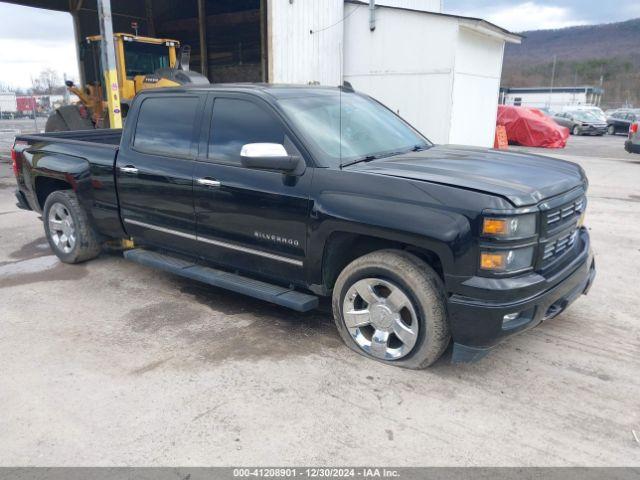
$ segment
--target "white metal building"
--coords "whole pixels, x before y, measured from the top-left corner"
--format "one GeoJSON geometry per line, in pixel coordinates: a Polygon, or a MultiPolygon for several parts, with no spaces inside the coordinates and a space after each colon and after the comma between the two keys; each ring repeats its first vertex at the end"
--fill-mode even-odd
{"type": "MultiPolygon", "coordinates": [[[[486,146],[493,145],[503,53],[505,42],[520,42],[520,37],[481,19],[442,14],[442,0],[371,0],[375,8],[371,9],[369,1],[351,0],[112,0],[110,22],[115,32],[132,32],[131,22],[135,20],[137,34],[177,40],[192,47],[192,68],[204,74],[213,82],[256,82],[340,85],[347,79],[355,89],[372,95],[398,112],[429,138],[438,143],[456,143],[486,146]]],[[[86,48],[82,47],[86,37],[99,34],[96,0],[3,0],[20,4],[69,12],[73,19],[75,37],[79,55],[79,70],[81,83],[102,81],[102,74],[86,48]]]]}
{"type": "Polygon", "coordinates": [[[11,116],[15,115],[17,111],[17,105],[16,94],[13,92],[0,92],[0,117],[4,117],[11,116]]]}
{"type": "Polygon", "coordinates": [[[506,42],[520,43],[520,37],[483,20],[440,13],[442,5],[440,0],[377,0],[374,16],[375,29],[371,31],[369,3],[355,0],[302,0],[284,1],[274,0],[269,3],[269,80],[276,83],[317,83],[335,86],[347,80],[357,90],[370,94],[400,114],[434,142],[493,146],[504,46],[506,42]]]}
{"type": "Polygon", "coordinates": [[[501,103],[508,105],[525,106],[539,108],[548,108],[558,111],[565,107],[584,105],[590,105],[599,106],[604,92],[603,88],[590,86],[577,86],[575,87],[535,87],[505,88],[501,89],[501,103]]]}

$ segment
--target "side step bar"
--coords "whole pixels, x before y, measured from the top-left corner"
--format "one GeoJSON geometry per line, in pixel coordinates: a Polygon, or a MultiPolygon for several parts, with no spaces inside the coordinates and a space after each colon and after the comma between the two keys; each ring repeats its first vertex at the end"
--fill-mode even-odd
{"type": "Polygon", "coordinates": [[[305,312],[317,308],[319,300],[317,296],[296,291],[290,288],[283,287],[252,279],[235,274],[211,268],[178,258],[139,248],[125,251],[123,256],[128,260],[147,266],[152,267],[214,286],[226,289],[286,307],[301,312],[305,312]]]}

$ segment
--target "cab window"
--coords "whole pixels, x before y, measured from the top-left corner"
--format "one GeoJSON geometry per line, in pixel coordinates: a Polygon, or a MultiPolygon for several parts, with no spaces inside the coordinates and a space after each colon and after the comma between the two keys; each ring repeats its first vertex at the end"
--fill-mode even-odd
{"type": "Polygon", "coordinates": [[[248,100],[229,98],[217,98],[214,103],[211,126],[209,137],[208,156],[211,160],[226,163],[240,164],[240,153],[243,145],[251,143],[275,143],[283,145],[287,148],[288,141],[279,119],[265,109],[248,100]]]}
{"type": "Polygon", "coordinates": [[[149,44],[138,42],[132,42],[124,41],[124,49],[127,78],[131,79],[137,75],[148,75],[153,73],[159,69],[165,69],[170,67],[169,60],[169,48],[163,44],[149,44]]]}
{"type": "Polygon", "coordinates": [[[157,98],[146,98],[141,105],[137,121],[133,146],[136,150],[145,153],[168,156],[190,157],[196,114],[199,98],[191,96],[175,97],[170,97],[160,94],[157,98]]]}

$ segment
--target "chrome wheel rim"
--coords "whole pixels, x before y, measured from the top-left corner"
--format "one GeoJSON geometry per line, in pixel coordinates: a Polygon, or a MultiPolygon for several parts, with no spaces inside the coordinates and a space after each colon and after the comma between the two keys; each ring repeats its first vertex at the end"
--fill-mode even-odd
{"type": "Polygon", "coordinates": [[[62,252],[67,254],[71,252],[75,246],[77,238],[75,227],[72,216],[66,206],[61,203],[54,203],[50,208],[48,216],[49,234],[55,246],[62,252]]]}
{"type": "Polygon", "coordinates": [[[396,360],[402,358],[410,353],[417,341],[419,330],[419,324],[415,309],[409,298],[399,287],[388,281],[376,278],[368,278],[357,281],[349,288],[343,302],[343,316],[344,322],[352,338],[360,348],[373,357],[385,360],[396,360]]]}

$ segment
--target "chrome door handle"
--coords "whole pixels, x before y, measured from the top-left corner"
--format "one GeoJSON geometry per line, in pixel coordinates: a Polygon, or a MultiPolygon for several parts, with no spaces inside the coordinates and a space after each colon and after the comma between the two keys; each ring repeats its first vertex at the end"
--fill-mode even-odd
{"type": "Polygon", "coordinates": [[[221,182],[219,181],[208,178],[200,178],[196,180],[197,184],[209,187],[217,187],[221,186],[221,182]]]}
{"type": "Polygon", "coordinates": [[[119,167],[120,172],[130,174],[136,174],[138,173],[138,169],[136,167],[130,166],[126,166],[124,167],[119,167]]]}

